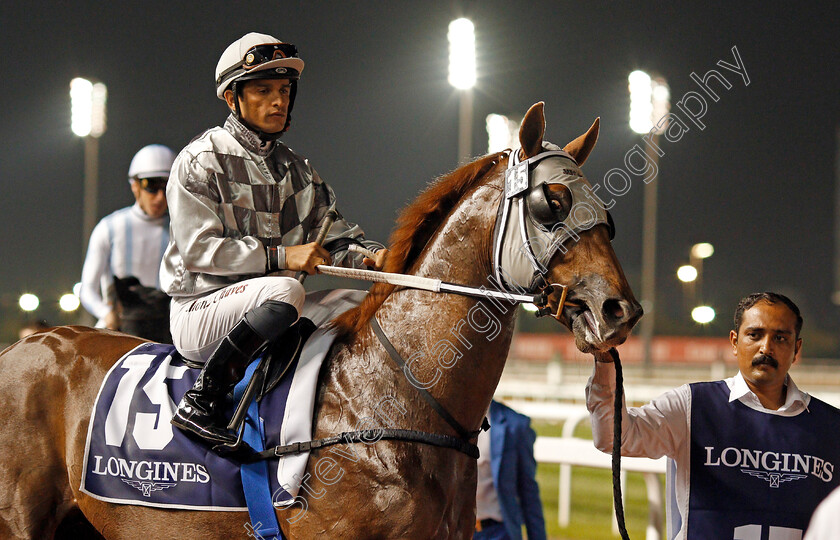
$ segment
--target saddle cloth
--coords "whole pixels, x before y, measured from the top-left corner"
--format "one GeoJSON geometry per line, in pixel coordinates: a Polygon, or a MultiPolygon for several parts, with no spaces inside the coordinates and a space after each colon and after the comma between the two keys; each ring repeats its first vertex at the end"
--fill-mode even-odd
{"type": "MultiPolygon", "coordinates": [[[[216,454],[207,446],[194,441],[169,424],[180,399],[194,383],[199,370],[187,367],[173,346],[145,342],[125,355],[111,368],[100,387],[88,430],[80,490],[97,499],[117,503],[177,509],[247,511],[240,475],[239,463],[216,454]]],[[[319,327],[305,344],[299,360],[287,370],[289,374],[259,403],[259,414],[266,436],[265,447],[311,440],[312,419],[320,367],[334,340],[334,333],[325,329],[323,325],[342,312],[358,305],[366,292],[353,290],[337,290],[309,293],[302,315],[319,327]]],[[[274,505],[288,504],[297,495],[309,455],[299,454],[269,461],[269,483],[274,505]]]]}

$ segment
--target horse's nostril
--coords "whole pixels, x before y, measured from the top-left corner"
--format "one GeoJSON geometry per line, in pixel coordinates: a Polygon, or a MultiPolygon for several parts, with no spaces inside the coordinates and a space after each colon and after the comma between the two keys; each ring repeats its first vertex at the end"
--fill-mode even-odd
{"type": "Polygon", "coordinates": [[[624,319],[625,315],[625,311],[619,300],[610,299],[605,301],[603,305],[603,310],[605,317],[615,320],[620,320],[624,319]]]}

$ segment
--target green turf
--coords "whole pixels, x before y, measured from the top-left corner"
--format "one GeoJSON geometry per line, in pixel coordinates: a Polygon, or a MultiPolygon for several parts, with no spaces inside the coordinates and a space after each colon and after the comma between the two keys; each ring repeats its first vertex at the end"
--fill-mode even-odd
{"type": "MultiPolygon", "coordinates": [[[[612,533],[612,478],[609,470],[576,467],[572,468],[572,497],[569,527],[561,528],[558,523],[558,491],[560,466],[555,464],[538,464],[537,479],[540,489],[548,535],[549,539],[558,540],[582,539],[587,540],[614,540],[620,536],[612,533]]],[[[644,539],[648,518],[648,509],[645,485],[641,473],[628,473],[625,496],[625,513],[627,529],[631,540],[644,539]]],[[[539,436],[560,436],[563,424],[534,421],[532,426],[539,436]]],[[[591,438],[591,431],[587,423],[583,422],[575,430],[575,437],[591,438]]],[[[660,481],[664,495],[664,477],[660,477],[660,481]]]]}

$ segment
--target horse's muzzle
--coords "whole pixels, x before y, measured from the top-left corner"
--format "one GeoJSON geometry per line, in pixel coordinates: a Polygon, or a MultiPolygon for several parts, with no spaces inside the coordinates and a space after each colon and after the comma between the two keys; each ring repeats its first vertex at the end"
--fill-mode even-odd
{"type": "Polygon", "coordinates": [[[610,345],[611,347],[622,343],[643,314],[643,309],[639,303],[634,299],[625,299],[611,298],[604,301],[601,306],[601,312],[605,325],[605,330],[601,337],[603,342],[610,345]]]}
{"type": "Polygon", "coordinates": [[[582,280],[570,290],[563,312],[565,321],[575,335],[578,347],[581,351],[604,350],[622,344],[643,314],[643,310],[632,294],[628,297],[619,293],[598,275],[582,280]]]}

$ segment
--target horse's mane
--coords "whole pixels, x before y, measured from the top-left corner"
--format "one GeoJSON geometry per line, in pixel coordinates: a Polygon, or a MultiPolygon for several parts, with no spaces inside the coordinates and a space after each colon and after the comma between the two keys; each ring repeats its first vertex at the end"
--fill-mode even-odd
{"type": "MultiPolygon", "coordinates": [[[[413,203],[402,210],[390,239],[389,253],[383,271],[393,273],[404,273],[414,264],[428,242],[438,230],[448,215],[466,193],[470,191],[499,161],[504,152],[487,155],[435,180],[419,195],[413,203]]],[[[331,324],[337,331],[339,339],[361,331],[391,292],[395,289],[394,285],[375,283],[359,306],[344,313],[335,319],[331,324]]]]}

